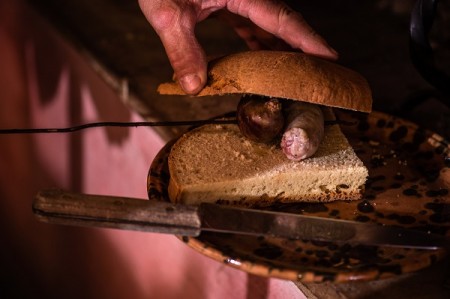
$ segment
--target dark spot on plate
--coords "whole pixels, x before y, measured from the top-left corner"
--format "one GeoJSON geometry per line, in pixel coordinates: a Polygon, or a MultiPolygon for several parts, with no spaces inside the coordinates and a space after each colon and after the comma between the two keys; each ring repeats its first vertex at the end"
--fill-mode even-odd
{"type": "Polygon", "coordinates": [[[380,273],[392,273],[396,275],[401,275],[403,272],[401,265],[382,265],[384,266],[380,266],[379,269],[380,273]]]}
{"type": "Polygon", "coordinates": [[[448,157],[445,157],[444,162],[446,167],[449,168],[450,168],[450,156],[446,156],[448,157]]]}
{"type": "Polygon", "coordinates": [[[370,218],[367,216],[361,215],[359,215],[355,217],[355,220],[359,222],[366,222],[370,221],[370,218]]]}
{"type": "Polygon", "coordinates": [[[262,257],[270,260],[278,258],[283,255],[283,250],[279,247],[274,245],[266,244],[265,244],[261,246],[261,247],[254,250],[254,254],[260,257],[262,257]]]}
{"type": "Polygon", "coordinates": [[[361,120],[358,124],[357,128],[358,128],[359,131],[364,131],[362,132],[369,130],[370,128],[370,124],[365,120],[361,120]]]}
{"type": "Polygon", "coordinates": [[[434,155],[435,154],[431,151],[420,151],[414,155],[414,158],[417,159],[429,160],[433,159],[434,155]]]}
{"type": "Polygon", "coordinates": [[[332,263],[327,259],[317,259],[319,260],[315,261],[314,266],[317,267],[328,268],[332,267],[332,263]]]}
{"type": "Polygon", "coordinates": [[[402,150],[406,152],[413,153],[417,151],[419,146],[418,144],[411,142],[404,142],[401,147],[402,150]]]}
{"type": "Polygon", "coordinates": [[[402,184],[400,183],[394,183],[390,185],[390,188],[393,189],[397,189],[402,187],[402,184]]]}
{"type": "Polygon", "coordinates": [[[386,126],[388,128],[393,128],[395,124],[394,121],[389,121],[386,126]]]}
{"type": "Polygon", "coordinates": [[[416,218],[415,217],[406,215],[402,215],[397,218],[397,221],[402,224],[411,224],[415,222],[416,222],[416,218]]]}
{"type": "Polygon", "coordinates": [[[366,151],[364,149],[360,148],[355,148],[354,150],[356,155],[360,156],[366,153],[366,151]]]}
{"type": "Polygon", "coordinates": [[[309,262],[309,258],[305,257],[301,257],[300,259],[301,263],[306,264],[309,262]]]}
{"type": "Polygon", "coordinates": [[[429,220],[436,223],[441,223],[450,221],[450,204],[442,203],[427,203],[426,205],[425,203],[425,208],[430,210],[434,212],[434,214],[430,215],[429,220]]]}
{"type": "Polygon", "coordinates": [[[379,156],[375,156],[370,159],[370,164],[372,168],[376,168],[381,167],[383,166],[385,162],[384,158],[383,158],[379,156]]]}
{"type": "Polygon", "coordinates": [[[392,131],[390,135],[389,136],[389,140],[395,142],[399,141],[407,135],[408,130],[406,126],[399,126],[396,130],[392,131]]]}
{"type": "Polygon", "coordinates": [[[334,243],[330,243],[327,247],[329,250],[334,251],[338,249],[338,245],[334,243]]]}
{"type": "Polygon", "coordinates": [[[386,219],[392,220],[396,220],[399,216],[399,215],[395,213],[391,213],[391,214],[386,215],[386,219]]]}
{"type": "Polygon", "coordinates": [[[435,254],[431,254],[433,255],[430,255],[430,260],[431,264],[432,264],[436,263],[439,259],[438,258],[435,254]]]}
{"type": "Polygon", "coordinates": [[[339,215],[340,213],[341,212],[337,209],[334,209],[329,212],[329,216],[335,217],[339,215]]]}
{"type": "Polygon", "coordinates": [[[368,200],[372,200],[376,199],[376,195],[374,194],[365,194],[364,197],[364,199],[368,200]]]}
{"type": "Polygon", "coordinates": [[[376,125],[378,128],[382,128],[386,126],[386,120],[384,119],[379,119],[376,124],[376,125]]]}
{"type": "Polygon", "coordinates": [[[372,186],[371,189],[375,191],[382,191],[386,189],[382,186],[372,186]]]}
{"type": "Polygon", "coordinates": [[[439,177],[440,173],[440,169],[430,169],[428,170],[423,172],[424,177],[425,177],[428,182],[432,182],[436,181],[439,177]]]}
{"type": "Polygon", "coordinates": [[[442,224],[445,223],[450,223],[450,214],[440,214],[436,213],[431,215],[430,214],[429,218],[431,222],[442,224]]]}
{"type": "Polygon", "coordinates": [[[374,176],[370,176],[368,179],[369,182],[372,183],[386,180],[386,176],[384,175],[378,175],[374,176]]]}
{"type": "Polygon", "coordinates": [[[439,191],[439,195],[441,196],[445,196],[449,194],[449,190],[445,188],[441,188],[439,191]]]}
{"type": "Polygon", "coordinates": [[[347,252],[347,256],[350,258],[359,260],[363,263],[372,264],[380,263],[380,259],[377,252],[377,247],[375,246],[371,246],[357,245],[353,247],[347,252]]]}
{"type": "Polygon", "coordinates": [[[421,128],[419,128],[415,130],[413,137],[413,141],[414,143],[419,144],[423,143],[427,140],[427,136],[428,136],[427,132],[421,128]]]}
{"type": "Polygon", "coordinates": [[[448,189],[442,188],[441,189],[433,190],[429,190],[426,192],[426,196],[431,197],[435,197],[444,196],[448,194],[448,189]]]}
{"type": "Polygon", "coordinates": [[[404,180],[405,178],[405,176],[403,174],[399,173],[397,173],[394,177],[395,180],[404,180]]]}
{"type": "Polygon", "coordinates": [[[414,196],[418,197],[420,195],[416,189],[412,188],[408,188],[408,189],[403,190],[403,194],[407,196],[414,196]]]}
{"type": "Polygon", "coordinates": [[[358,204],[357,207],[360,212],[365,213],[370,213],[374,211],[375,210],[371,203],[369,201],[365,200],[364,200],[358,204]]]}
{"type": "Polygon", "coordinates": [[[324,247],[328,246],[329,242],[325,241],[322,241],[312,240],[311,243],[316,246],[319,247],[324,247]]]}
{"type": "Polygon", "coordinates": [[[375,212],[375,216],[378,218],[382,218],[381,219],[385,218],[385,215],[383,213],[379,212],[375,212]]]}
{"type": "Polygon", "coordinates": [[[324,204],[322,203],[312,203],[314,204],[309,204],[304,206],[303,211],[309,213],[315,213],[326,212],[328,211],[328,207],[324,204]]]}
{"type": "Polygon", "coordinates": [[[316,250],[315,255],[319,258],[324,258],[329,256],[330,255],[329,251],[325,250],[316,250]]]}
{"type": "Polygon", "coordinates": [[[397,254],[399,253],[395,254],[392,256],[393,259],[400,260],[405,258],[405,255],[403,254],[397,254]]]}

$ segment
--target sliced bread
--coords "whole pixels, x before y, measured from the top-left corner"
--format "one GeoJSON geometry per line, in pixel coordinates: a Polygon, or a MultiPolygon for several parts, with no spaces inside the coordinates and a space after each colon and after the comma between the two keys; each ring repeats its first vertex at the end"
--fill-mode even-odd
{"type": "Polygon", "coordinates": [[[260,206],[269,205],[275,202],[327,202],[337,200],[355,200],[361,198],[368,171],[352,148],[338,125],[326,126],[324,138],[318,150],[313,157],[300,161],[289,161],[277,145],[270,145],[252,142],[241,134],[237,125],[206,125],[190,131],[180,138],[172,148],[169,158],[170,181],[169,186],[169,198],[174,202],[189,204],[196,204],[207,202],[245,206],[260,206]]]}

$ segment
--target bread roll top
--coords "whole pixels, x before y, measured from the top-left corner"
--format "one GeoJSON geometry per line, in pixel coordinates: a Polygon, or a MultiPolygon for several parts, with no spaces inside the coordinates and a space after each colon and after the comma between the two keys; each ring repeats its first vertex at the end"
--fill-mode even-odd
{"type": "MultiPolygon", "coordinates": [[[[249,51],[228,55],[210,62],[208,68],[208,83],[196,96],[205,96],[231,94],[255,94],[265,96],[309,102],[326,106],[334,107],[365,112],[372,112],[372,96],[368,82],[358,73],[335,63],[305,54],[297,52],[269,51],[249,51]]],[[[158,88],[159,94],[185,95],[183,91],[176,82],[161,84],[158,88]]]]}

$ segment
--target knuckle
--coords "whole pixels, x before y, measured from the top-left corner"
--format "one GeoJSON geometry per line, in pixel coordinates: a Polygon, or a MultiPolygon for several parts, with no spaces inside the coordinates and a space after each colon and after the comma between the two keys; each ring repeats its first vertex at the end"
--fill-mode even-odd
{"type": "Polygon", "coordinates": [[[278,14],[278,25],[277,27],[278,29],[276,33],[277,36],[282,36],[287,27],[289,23],[293,21],[295,18],[297,22],[304,23],[304,21],[302,17],[286,5],[282,5],[279,9],[278,14]]]}
{"type": "Polygon", "coordinates": [[[181,10],[178,6],[172,5],[164,5],[154,10],[150,21],[154,29],[158,32],[163,31],[174,26],[178,23],[180,19],[182,14],[181,10]]]}

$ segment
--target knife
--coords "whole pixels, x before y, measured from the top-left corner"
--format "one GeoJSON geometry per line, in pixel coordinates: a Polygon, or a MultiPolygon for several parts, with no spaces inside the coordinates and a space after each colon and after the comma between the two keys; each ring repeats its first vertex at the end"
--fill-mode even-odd
{"type": "Polygon", "coordinates": [[[161,201],[109,196],[71,193],[60,190],[42,190],[37,194],[32,207],[34,213],[39,220],[47,223],[96,227],[101,227],[171,234],[187,236],[199,236],[202,231],[206,231],[247,235],[276,237],[294,239],[395,247],[435,250],[441,248],[450,248],[450,238],[441,235],[403,228],[320,217],[218,205],[209,203],[203,203],[198,206],[175,204],[161,201]]]}

